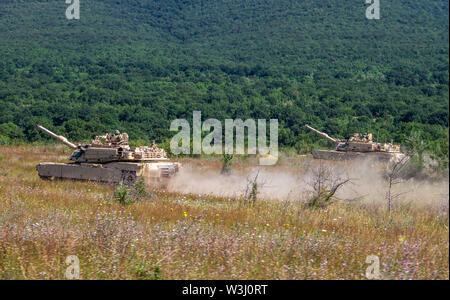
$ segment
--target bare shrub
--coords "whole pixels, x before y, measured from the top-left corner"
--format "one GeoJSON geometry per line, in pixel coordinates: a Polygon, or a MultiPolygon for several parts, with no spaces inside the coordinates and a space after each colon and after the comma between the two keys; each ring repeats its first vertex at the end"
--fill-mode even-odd
{"type": "Polygon", "coordinates": [[[409,168],[410,156],[404,156],[403,158],[397,161],[391,162],[389,166],[387,171],[386,178],[388,185],[388,189],[386,195],[387,202],[388,206],[388,211],[389,215],[391,214],[393,201],[397,198],[404,193],[396,193],[393,191],[393,187],[398,184],[402,182],[405,174],[409,172],[409,168]]]}
{"type": "Polygon", "coordinates": [[[335,196],[336,192],[346,184],[350,182],[350,178],[341,176],[336,170],[334,170],[321,161],[320,160],[318,166],[312,168],[312,174],[310,178],[307,183],[312,189],[310,198],[308,199],[307,204],[310,207],[325,207],[332,203],[336,198],[335,196]]]}
{"type": "Polygon", "coordinates": [[[247,182],[244,193],[243,194],[243,198],[244,204],[254,205],[256,202],[258,193],[258,189],[262,187],[264,183],[258,183],[258,179],[260,171],[258,170],[255,176],[253,178],[250,174],[247,178],[247,182]]]}

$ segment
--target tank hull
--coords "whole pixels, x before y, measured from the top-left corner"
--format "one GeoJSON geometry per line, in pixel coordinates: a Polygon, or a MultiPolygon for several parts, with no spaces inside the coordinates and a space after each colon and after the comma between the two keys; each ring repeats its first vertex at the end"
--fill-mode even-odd
{"type": "Polygon", "coordinates": [[[364,159],[368,159],[372,158],[383,162],[398,161],[402,159],[405,155],[401,153],[377,152],[354,152],[346,151],[324,150],[313,150],[312,153],[313,157],[317,159],[332,160],[349,160],[364,159]]]}
{"type": "Polygon", "coordinates": [[[170,177],[174,176],[178,170],[178,164],[169,162],[144,162],[140,163],[132,162],[114,162],[101,164],[85,163],[47,163],[39,163],[36,167],[39,176],[44,179],[62,179],[77,180],[94,181],[112,184],[118,184],[122,182],[127,185],[132,185],[142,177],[148,186],[165,187],[170,177]]]}

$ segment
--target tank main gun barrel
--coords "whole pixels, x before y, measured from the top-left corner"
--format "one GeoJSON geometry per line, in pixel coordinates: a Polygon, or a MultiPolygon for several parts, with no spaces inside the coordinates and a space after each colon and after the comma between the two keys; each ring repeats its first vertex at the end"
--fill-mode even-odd
{"type": "Polygon", "coordinates": [[[54,133],[42,126],[38,124],[36,126],[37,130],[38,129],[49,135],[58,140],[69,147],[73,149],[77,149],[77,146],[74,144],[70,142],[63,136],[58,135],[54,133]]]}
{"type": "Polygon", "coordinates": [[[305,126],[309,129],[314,132],[320,136],[329,140],[335,143],[337,143],[340,141],[331,137],[327,134],[317,130],[313,128],[307,124],[305,126]]]}

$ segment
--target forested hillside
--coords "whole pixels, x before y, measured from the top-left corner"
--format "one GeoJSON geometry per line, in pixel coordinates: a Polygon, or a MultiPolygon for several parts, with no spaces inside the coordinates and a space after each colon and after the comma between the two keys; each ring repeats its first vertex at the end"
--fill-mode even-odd
{"type": "Polygon", "coordinates": [[[308,123],[339,138],[354,132],[373,132],[377,140],[403,143],[412,132],[420,132],[428,147],[441,151],[448,139],[449,95],[448,91],[449,69],[449,4],[447,0],[421,0],[381,1],[381,20],[368,20],[365,16],[366,5],[364,0],[182,0],[81,0],[81,20],[67,20],[65,16],[67,5],[64,0],[1,0],[0,8],[0,143],[31,142],[48,139],[34,129],[34,124],[39,123],[73,140],[89,139],[92,135],[117,129],[129,132],[131,139],[164,141],[174,133],[168,131],[171,120],[178,118],[192,118],[192,110],[201,110],[203,118],[276,118],[280,120],[280,144],[305,153],[313,143],[326,143],[307,131],[303,125],[308,123]]]}

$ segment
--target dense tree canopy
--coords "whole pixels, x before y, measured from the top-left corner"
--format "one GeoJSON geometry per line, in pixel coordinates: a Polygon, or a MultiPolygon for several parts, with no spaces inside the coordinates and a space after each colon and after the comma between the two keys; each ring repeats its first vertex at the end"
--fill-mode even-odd
{"type": "Polygon", "coordinates": [[[280,144],[305,153],[313,143],[326,144],[304,128],[305,122],[336,137],[344,137],[354,132],[373,132],[377,140],[403,142],[412,131],[420,131],[429,145],[443,144],[448,135],[449,96],[448,92],[449,68],[448,53],[449,5],[447,0],[425,0],[381,1],[381,20],[369,20],[365,18],[366,1],[301,0],[81,0],[81,20],[67,20],[64,13],[68,5],[62,0],[3,0],[0,5],[0,145],[18,140],[31,142],[48,139],[34,129],[34,124],[39,123],[74,140],[88,139],[93,135],[118,128],[129,133],[131,139],[162,141],[170,137],[169,126],[171,120],[178,118],[192,118],[192,110],[201,110],[203,118],[277,118],[280,122],[280,144]]]}

